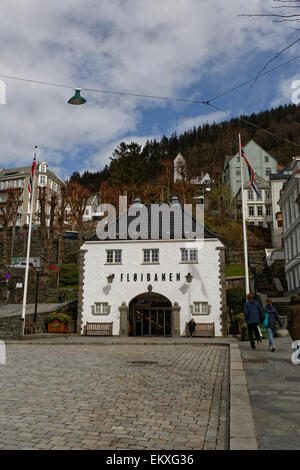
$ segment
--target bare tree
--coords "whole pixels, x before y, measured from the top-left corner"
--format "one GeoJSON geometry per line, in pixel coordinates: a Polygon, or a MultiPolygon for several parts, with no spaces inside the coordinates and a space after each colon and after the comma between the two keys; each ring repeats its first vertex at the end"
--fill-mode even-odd
{"type": "Polygon", "coordinates": [[[72,226],[74,229],[77,225],[78,233],[78,264],[80,258],[79,254],[79,250],[82,243],[83,225],[83,217],[86,207],[88,199],[90,196],[90,191],[79,183],[71,181],[67,183],[66,188],[66,199],[69,206],[72,226]]]}
{"type": "Polygon", "coordinates": [[[8,227],[11,226],[12,228],[11,253],[12,256],[13,251],[13,244],[15,235],[15,231],[18,214],[18,210],[21,200],[22,192],[20,188],[8,188],[0,191],[2,201],[0,203],[0,222],[2,226],[2,262],[7,265],[8,261],[8,227]]]}
{"type": "Polygon", "coordinates": [[[39,219],[41,235],[43,244],[43,250],[44,258],[43,269],[45,273],[49,272],[51,261],[51,257],[53,245],[54,236],[55,232],[56,214],[56,210],[58,202],[58,198],[57,193],[51,191],[46,187],[38,187],[38,209],[36,215],[39,219]]]}
{"type": "MultiPolygon", "coordinates": [[[[273,13],[249,14],[242,14],[238,16],[251,17],[268,17],[272,18],[272,21],[278,23],[291,23],[296,26],[300,21],[300,0],[272,0],[276,5],[271,8],[277,11],[273,13]]],[[[286,46],[275,55],[268,60],[263,67],[258,73],[256,77],[256,81],[262,73],[268,66],[272,62],[276,59],[286,51],[296,45],[300,41],[300,37],[297,37],[296,40],[286,46]]],[[[300,29],[289,25],[288,28],[298,31],[300,29]]]]}

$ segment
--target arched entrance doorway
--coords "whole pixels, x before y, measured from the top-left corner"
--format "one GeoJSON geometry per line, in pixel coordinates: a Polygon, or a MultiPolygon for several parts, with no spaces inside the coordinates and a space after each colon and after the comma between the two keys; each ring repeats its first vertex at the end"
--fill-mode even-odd
{"type": "Polygon", "coordinates": [[[144,293],[137,296],[129,302],[129,336],[172,336],[172,326],[171,322],[172,312],[172,304],[166,297],[160,294],[152,292],[144,293]]]}

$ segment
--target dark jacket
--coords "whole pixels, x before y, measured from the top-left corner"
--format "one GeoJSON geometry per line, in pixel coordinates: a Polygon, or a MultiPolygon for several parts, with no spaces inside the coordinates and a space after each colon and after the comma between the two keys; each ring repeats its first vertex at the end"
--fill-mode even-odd
{"type": "Polygon", "coordinates": [[[260,304],[255,300],[249,300],[244,303],[243,310],[247,324],[258,324],[263,322],[265,315],[263,310],[260,304]]]}
{"type": "Polygon", "coordinates": [[[265,309],[265,313],[269,314],[268,315],[268,323],[267,327],[273,329],[271,330],[275,330],[276,325],[276,321],[278,322],[280,327],[283,327],[283,325],[281,321],[280,320],[278,313],[276,309],[273,305],[266,305],[265,309]]]}
{"type": "Polygon", "coordinates": [[[291,303],[290,307],[288,311],[288,319],[287,328],[293,341],[298,340],[300,340],[300,295],[293,295],[291,298],[291,303]]]}
{"type": "Polygon", "coordinates": [[[188,328],[190,332],[194,332],[196,327],[196,322],[189,321],[188,326],[188,328]]]}

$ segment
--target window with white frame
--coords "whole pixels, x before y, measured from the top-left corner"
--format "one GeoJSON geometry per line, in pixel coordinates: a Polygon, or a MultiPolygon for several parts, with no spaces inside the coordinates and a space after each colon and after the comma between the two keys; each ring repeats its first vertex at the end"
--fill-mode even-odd
{"type": "Polygon", "coordinates": [[[106,302],[95,302],[93,310],[93,314],[96,315],[106,315],[110,313],[110,307],[108,303],[106,302]]]}
{"type": "Polygon", "coordinates": [[[250,216],[254,216],[255,215],[254,210],[254,206],[250,206],[248,207],[249,215],[250,216]]]}
{"type": "Polygon", "coordinates": [[[250,190],[248,190],[248,200],[254,200],[254,194],[252,189],[250,190]]]}
{"type": "Polygon", "coordinates": [[[198,262],[198,254],[197,249],[183,248],[185,249],[181,249],[181,262],[184,263],[194,263],[198,262]]]}
{"type": "Polygon", "coordinates": [[[44,185],[46,180],[45,176],[41,175],[40,175],[39,179],[39,183],[42,185],[44,185]]]}
{"type": "Polygon", "coordinates": [[[257,215],[259,216],[263,216],[263,206],[257,206],[257,215]]]}
{"type": "Polygon", "coordinates": [[[106,262],[111,264],[120,263],[122,262],[121,250],[107,250],[106,253],[106,262]]]}
{"type": "Polygon", "coordinates": [[[205,302],[197,301],[195,302],[193,302],[193,304],[192,309],[193,309],[192,313],[196,315],[197,314],[202,315],[206,315],[210,313],[210,307],[208,303],[209,302],[205,302]]]}
{"type": "Polygon", "coordinates": [[[269,163],[269,156],[265,156],[265,163],[269,163]]]}
{"type": "Polygon", "coordinates": [[[143,262],[146,263],[158,263],[159,261],[159,250],[157,249],[144,249],[143,252],[143,262]]]}
{"type": "Polygon", "coordinates": [[[39,169],[40,172],[45,173],[46,171],[46,165],[42,164],[40,164],[39,169]]]}

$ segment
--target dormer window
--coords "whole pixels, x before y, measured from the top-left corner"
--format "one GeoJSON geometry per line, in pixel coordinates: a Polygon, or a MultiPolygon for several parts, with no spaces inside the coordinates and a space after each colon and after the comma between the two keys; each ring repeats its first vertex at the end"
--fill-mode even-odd
{"type": "Polygon", "coordinates": [[[41,162],[39,166],[39,172],[42,173],[46,173],[47,169],[47,166],[45,162],[41,162]]]}

